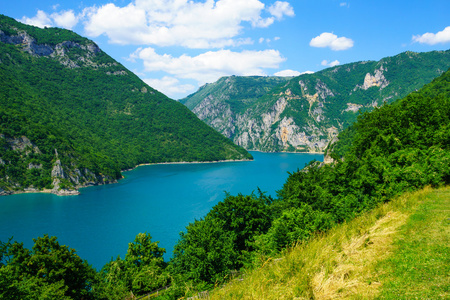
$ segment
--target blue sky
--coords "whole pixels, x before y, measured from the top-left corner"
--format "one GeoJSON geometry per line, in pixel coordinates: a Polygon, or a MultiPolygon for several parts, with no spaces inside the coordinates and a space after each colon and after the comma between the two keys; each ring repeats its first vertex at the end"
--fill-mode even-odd
{"type": "Polygon", "coordinates": [[[222,76],[233,75],[297,75],[304,72],[315,72],[330,66],[358,61],[377,60],[406,51],[425,52],[435,50],[446,50],[450,48],[450,0],[403,1],[365,0],[353,1],[331,0],[289,0],[285,1],[259,0],[150,0],[48,1],[0,0],[0,13],[35,26],[54,26],[70,29],[93,40],[108,54],[134,72],[148,84],[174,99],[178,99],[196,91],[203,84],[215,81],[222,76]]]}

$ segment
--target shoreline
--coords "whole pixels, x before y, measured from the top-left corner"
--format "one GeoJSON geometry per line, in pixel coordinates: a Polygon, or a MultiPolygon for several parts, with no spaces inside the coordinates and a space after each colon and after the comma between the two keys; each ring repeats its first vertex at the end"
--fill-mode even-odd
{"type": "MultiPolygon", "coordinates": [[[[111,182],[100,184],[92,184],[81,186],[77,186],[75,190],[60,190],[56,191],[51,189],[47,189],[39,190],[32,188],[25,188],[24,190],[12,191],[7,191],[0,189],[0,196],[5,196],[21,194],[31,194],[35,193],[37,194],[41,193],[46,194],[52,194],[58,196],[75,196],[80,194],[79,189],[93,186],[111,184],[118,183],[118,180],[125,178],[123,175],[120,179],[111,182]]],[[[131,171],[141,166],[159,165],[172,164],[198,164],[215,163],[234,162],[238,162],[251,161],[254,159],[243,159],[241,160],[227,160],[213,161],[209,161],[177,162],[148,163],[139,164],[132,168],[119,171],[122,172],[120,173],[131,171]]]]}
{"type": "Polygon", "coordinates": [[[311,151],[305,152],[297,152],[281,151],[275,151],[271,152],[258,150],[247,150],[248,152],[252,152],[269,153],[281,153],[298,154],[320,154],[324,155],[326,153],[324,152],[309,152],[311,151]]]}
{"type": "Polygon", "coordinates": [[[238,162],[253,161],[253,159],[243,159],[241,160],[230,160],[210,161],[196,161],[188,162],[184,161],[178,162],[172,162],[152,163],[147,163],[139,164],[134,167],[129,169],[121,170],[121,172],[126,172],[134,170],[139,167],[142,166],[161,165],[181,164],[200,164],[215,163],[234,162],[238,162]]]}
{"type": "MultiPolygon", "coordinates": [[[[0,188],[0,196],[6,196],[20,194],[45,193],[43,194],[53,194],[57,196],[75,196],[80,194],[79,189],[88,187],[93,186],[111,184],[118,183],[120,179],[126,178],[123,174],[122,177],[118,180],[102,184],[92,184],[81,186],[77,186],[75,190],[63,190],[55,191],[51,189],[47,189],[39,190],[32,188],[25,188],[24,190],[16,191],[5,191],[0,188]]],[[[239,162],[252,161],[255,159],[243,159],[239,160],[230,160],[208,161],[194,161],[190,162],[186,161],[174,162],[147,163],[139,164],[134,167],[129,169],[125,169],[120,171],[121,173],[131,171],[136,169],[141,166],[161,165],[182,164],[211,164],[216,163],[239,162]]],[[[250,152],[271,153],[278,153],[301,154],[320,154],[324,155],[324,152],[287,152],[289,151],[270,152],[258,150],[246,150],[250,152]]]]}

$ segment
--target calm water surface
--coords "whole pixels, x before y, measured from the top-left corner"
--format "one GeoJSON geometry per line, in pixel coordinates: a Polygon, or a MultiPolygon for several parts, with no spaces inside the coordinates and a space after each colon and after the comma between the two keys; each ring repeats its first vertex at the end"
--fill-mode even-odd
{"type": "Polygon", "coordinates": [[[116,184],[81,189],[81,195],[61,197],[49,194],[23,194],[0,197],[0,241],[5,241],[12,236],[30,249],[33,244],[32,239],[45,234],[57,236],[60,243],[76,249],[81,258],[86,259],[98,270],[106,263],[119,255],[123,258],[128,246],[139,232],[151,233],[153,241],[160,241],[159,246],[167,249],[166,260],[171,257],[173,248],[179,237],[179,233],[190,223],[205,216],[210,209],[224,198],[225,191],[235,195],[239,193],[249,194],[258,188],[276,197],[276,191],[280,189],[288,176],[288,172],[293,172],[304,167],[307,162],[314,159],[322,161],[323,155],[315,154],[264,153],[252,152],[255,161],[199,164],[183,164],[143,166],[125,173],[125,178],[116,184]]]}

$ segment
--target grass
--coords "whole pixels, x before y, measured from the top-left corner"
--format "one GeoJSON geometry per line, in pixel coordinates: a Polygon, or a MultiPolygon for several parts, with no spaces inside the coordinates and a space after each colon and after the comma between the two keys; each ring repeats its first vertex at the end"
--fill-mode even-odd
{"type": "Polygon", "coordinates": [[[341,224],[324,235],[316,237],[308,242],[286,250],[279,259],[265,258],[261,267],[246,272],[241,280],[233,280],[223,287],[213,290],[210,294],[210,299],[372,299],[376,298],[389,299],[440,299],[449,298],[450,258],[449,240],[450,234],[450,188],[435,190],[428,188],[412,194],[406,194],[391,202],[383,205],[347,223],[341,224]]]}
{"type": "Polygon", "coordinates": [[[394,243],[394,255],[379,263],[379,268],[385,273],[379,278],[383,283],[379,299],[450,299],[450,188],[435,191],[428,195],[402,228],[394,243]]]}

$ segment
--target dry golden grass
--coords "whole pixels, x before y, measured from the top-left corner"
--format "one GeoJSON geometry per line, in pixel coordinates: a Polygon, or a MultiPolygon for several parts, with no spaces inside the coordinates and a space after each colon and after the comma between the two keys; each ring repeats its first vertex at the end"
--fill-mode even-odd
{"type": "Polygon", "coordinates": [[[412,211],[410,207],[415,207],[421,199],[433,191],[429,187],[413,194],[407,194],[387,204],[381,206],[347,223],[342,224],[331,230],[326,235],[316,237],[308,242],[287,250],[280,259],[267,258],[262,267],[247,272],[242,280],[233,280],[225,286],[210,293],[210,299],[371,299],[377,296],[381,284],[377,280],[382,270],[377,270],[378,262],[388,257],[393,250],[393,240],[400,227],[405,223],[412,211]]]}

